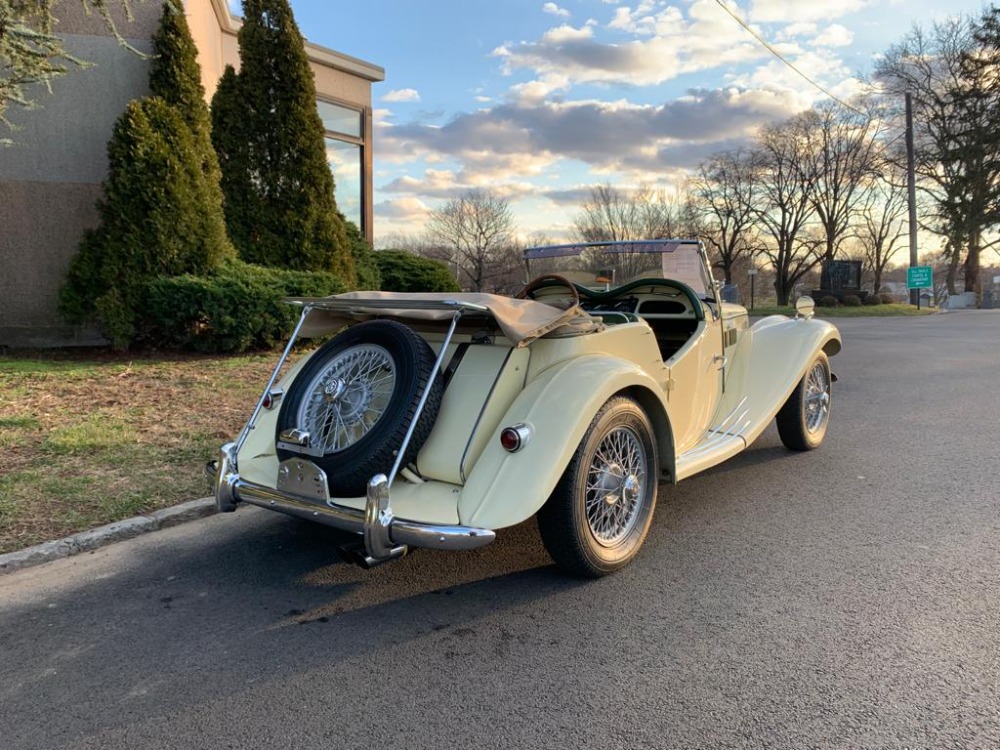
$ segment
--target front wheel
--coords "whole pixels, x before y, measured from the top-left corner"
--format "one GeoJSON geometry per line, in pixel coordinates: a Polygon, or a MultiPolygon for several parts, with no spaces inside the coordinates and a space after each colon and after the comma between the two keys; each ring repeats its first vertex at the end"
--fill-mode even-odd
{"type": "Polygon", "coordinates": [[[791,450],[800,451],[812,450],[820,446],[826,434],[830,413],[832,394],[832,381],[829,361],[825,353],[819,352],[809,369],[778,413],[776,419],[779,435],[784,445],[791,450]]]}
{"type": "Polygon", "coordinates": [[[657,497],[658,465],[653,430],[646,414],[634,400],[616,396],[604,404],[592,421],[573,457],[551,496],[538,514],[538,524],[543,543],[555,562],[567,572],[584,577],[601,577],[619,569],[636,557],[649,529],[657,497]]]}

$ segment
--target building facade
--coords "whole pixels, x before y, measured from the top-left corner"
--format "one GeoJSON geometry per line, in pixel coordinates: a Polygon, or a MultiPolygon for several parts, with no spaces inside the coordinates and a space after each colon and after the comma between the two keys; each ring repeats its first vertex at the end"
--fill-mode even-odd
{"type": "MultiPolygon", "coordinates": [[[[107,168],[106,147],[116,120],[128,102],[148,94],[148,61],[122,48],[96,13],[88,15],[78,0],[61,0],[55,8],[58,32],[72,54],[93,64],[86,68],[74,68],[52,84],[52,96],[41,90],[36,97],[40,107],[30,111],[8,109],[8,118],[21,129],[10,134],[16,145],[0,149],[0,346],[25,347],[101,344],[101,338],[92,330],[65,326],[56,311],[58,291],[84,231],[98,223],[96,205],[107,168]]],[[[306,49],[316,82],[318,110],[326,128],[327,155],[335,176],[338,208],[372,240],[372,84],[384,80],[383,68],[307,42],[306,49]]],[[[230,14],[225,0],[185,0],[185,11],[199,54],[203,83],[210,100],[226,64],[240,66],[236,35],[241,23],[230,14]]],[[[136,48],[147,53],[162,11],[158,1],[136,4],[134,21],[118,20],[120,33],[136,48]]]]}

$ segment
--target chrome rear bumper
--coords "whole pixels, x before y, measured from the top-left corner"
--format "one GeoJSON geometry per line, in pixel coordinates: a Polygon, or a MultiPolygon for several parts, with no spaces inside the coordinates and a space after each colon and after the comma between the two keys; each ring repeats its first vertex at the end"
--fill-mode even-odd
{"type": "Polygon", "coordinates": [[[488,545],[496,538],[493,530],[465,526],[428,524],[396,518],[391,511],[388,479],[379,473],[368,482],[365,511],[282,491],[248,481],[240,477],[236,469],[236,443],[228,443],[220,449],[219,459],[211,464],[213,476],[213,488],[218,509],[223,512],[234,511],[240,501],[358,534],[363,537],[366,564],[373,565],[400,557],[406,553],[408,547],[450,550],[470,550],[488,545]]]}

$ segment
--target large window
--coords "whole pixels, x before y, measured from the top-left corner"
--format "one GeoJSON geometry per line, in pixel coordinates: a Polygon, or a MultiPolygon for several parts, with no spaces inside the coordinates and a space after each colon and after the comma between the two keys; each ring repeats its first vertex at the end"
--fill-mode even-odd
{"type": "Polygon", "coordinates": [[[359,228],[364,229],[362,218],[362,162],[363,146],[327,137],[325,141],[327,159],[335,179],[335,194],[338,207],[345,217],[356,224],[359,228]]]}
{"type": "Polygon", "coordinates": [[[320,100],[316,104],[326,132],[325,140],[327,159],[335,179],[335,195],[338,207],[345,217],[356,224],[364,233],[366,229],[364,221],[364,136],[363,113],[359,110],[320,100]]]}

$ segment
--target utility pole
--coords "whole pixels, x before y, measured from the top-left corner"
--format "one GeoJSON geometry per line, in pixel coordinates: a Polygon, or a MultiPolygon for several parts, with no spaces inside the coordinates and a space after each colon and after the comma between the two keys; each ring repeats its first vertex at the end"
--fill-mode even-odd
{"type": "MultiPolygon", "coordinates": [[[[918,266],[917,229],[916,200],[915,193],[915,160],[912,111],[912,98],[910,92],[905,92],[905,139],[907,155],[907,178],[908,200],[910,260],[910,267],[918,266]]],[[[919,305],[919,299],[920,289],[910,289],[910,304],[919,305]]]]}

